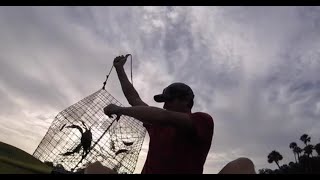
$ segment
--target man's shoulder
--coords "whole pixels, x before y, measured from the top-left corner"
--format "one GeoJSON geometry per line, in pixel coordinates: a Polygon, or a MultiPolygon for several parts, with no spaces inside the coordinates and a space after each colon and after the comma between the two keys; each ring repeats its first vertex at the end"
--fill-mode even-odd
{"type": "Polygon", "coordinates": [[[203,112],[195,112],[190,114],[194,115],[192,116],[196,116],[199,117],[212,119],[212,116],[210,114],[203,112]]]}
{"type": "Polygon", "coordinates": [[[211,144],[214,128],[214,122],[212,117],[208,113],[202,112],[196,112],[191,114],[191,117],[193,121],[193,124],[194,126],[198,137],[201,142],[206,142],[203,144],[211,144]]]}
{"type": "Polygon", "coordinates": [[[203,112],[193,112],[195,113],[191,113],[192,117],[196,119],[201,119],[211,123],[212,122],[213,124],[213,119],[211,115],[207,113],[203,112]]]}

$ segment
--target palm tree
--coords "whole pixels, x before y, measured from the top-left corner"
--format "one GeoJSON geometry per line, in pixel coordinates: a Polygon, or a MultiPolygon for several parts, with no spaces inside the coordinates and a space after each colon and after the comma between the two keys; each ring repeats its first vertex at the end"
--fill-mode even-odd
{"type": "Polygon", "coordinates": [[[279,162],[280,161],[283,159],[283,156],[278,152],[274,150],[268,155],[268,162],[271,163],[275,162],[279,169],[280,169],[279,162]]]}
{"type": "Polygon", "coordinates": [[[294,150],[298,157],[298,161],[300,158],[300,154],[301,154],[303,150],[298,146],[297,145],[294,149],[294,150]]]}
{"type": "Polygon", "coordinates": [[[310,144],[308,145],[304,148],[304,152],[309,158],[311,154],[312,157],[312,152],[314,148],[313,145],[310,144]]]}
{"type": "Polygon", "coordinates": [[[306,167],[306,170],[312,172],[312,165],[310,155],[313,157],[312,154],[313,149],[314,149],[313,145],[310,144],[308,145],[304,148],[304,153],[307,158],[305,159],[307,159],[308,167],[306,167]]]}
{"type": "Polygon", "coordinates": [[[300,138],[300,139],[307,147],[307,143],[311,141],[311,136],[310,138],[307,134],[303,134],[300,138]]]}
{"type": "Polygon", "coordinates": [[[314,148],[316,151],[319,157],[320,155],[320,143],[319,143],[315,145],[314,148]]]}
{"type": "Polygon", "coordinates": [[[297,161],[295,149],[297,146],[298,145],[294,142],[292,142],[291,144],[290,142],[289,148],[293,150],[294,157],[295,159],[296,164],[297,162],[297,161]]]}

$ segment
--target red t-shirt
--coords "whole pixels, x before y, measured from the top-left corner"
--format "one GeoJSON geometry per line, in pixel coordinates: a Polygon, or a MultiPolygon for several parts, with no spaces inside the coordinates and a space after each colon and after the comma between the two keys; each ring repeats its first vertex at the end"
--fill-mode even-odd
{"type": "Polygon", "coordinates": [[[143,169],[142,174],[185,174],[189,173],[194,174],[202,174],[205,161],[210,148],[213,134],[214,125],[212,117],[208,114],[201,112],[191,113],[190,115],[196,127],[196,133],[193,137],[189,136],[177,129],[173,127],[169,126],[156,126],[144,124],[149,134],[150,138],[149,149],[146,161],[143,169]]]}

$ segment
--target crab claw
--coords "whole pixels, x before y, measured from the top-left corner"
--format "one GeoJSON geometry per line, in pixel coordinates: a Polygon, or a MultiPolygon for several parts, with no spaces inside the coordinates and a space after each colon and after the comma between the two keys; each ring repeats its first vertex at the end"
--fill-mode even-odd
{"type": "Polygon", "coordinates": [[[127,142],[123,141],[123,145],[124,143],[126,146],[130,146],[135,142],[127,142]]]}
{"type": "Polygon", "coordinates": [[[118,154],[127,152],[129,151],[125,149],[121,149],[119,150],[114,154],[118,155],[118,154]]]}

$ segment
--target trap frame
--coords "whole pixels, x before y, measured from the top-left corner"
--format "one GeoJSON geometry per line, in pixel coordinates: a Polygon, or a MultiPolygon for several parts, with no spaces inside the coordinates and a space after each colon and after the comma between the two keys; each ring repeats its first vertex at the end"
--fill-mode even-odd
{"type": "Polygon", "coordinates": [[[55,171],[66,172],[79,172],[85,168],[88,164],[97,161],[121,174],[122,173],[130,174],[134,172],[142,146],[146,131],[141,122],[133,118],[126,116],[121,116],[120,119],[111,119],[103,113],[103,108],[110,104],[115,104],[122,107],[120,102],[115,99],[105,88],[106,82],[111,72],[112,67],[104,83],[103,88],[88,96],[57,114],[50,127],[33,154],[36,158],[55,167],[55,171]]]}

